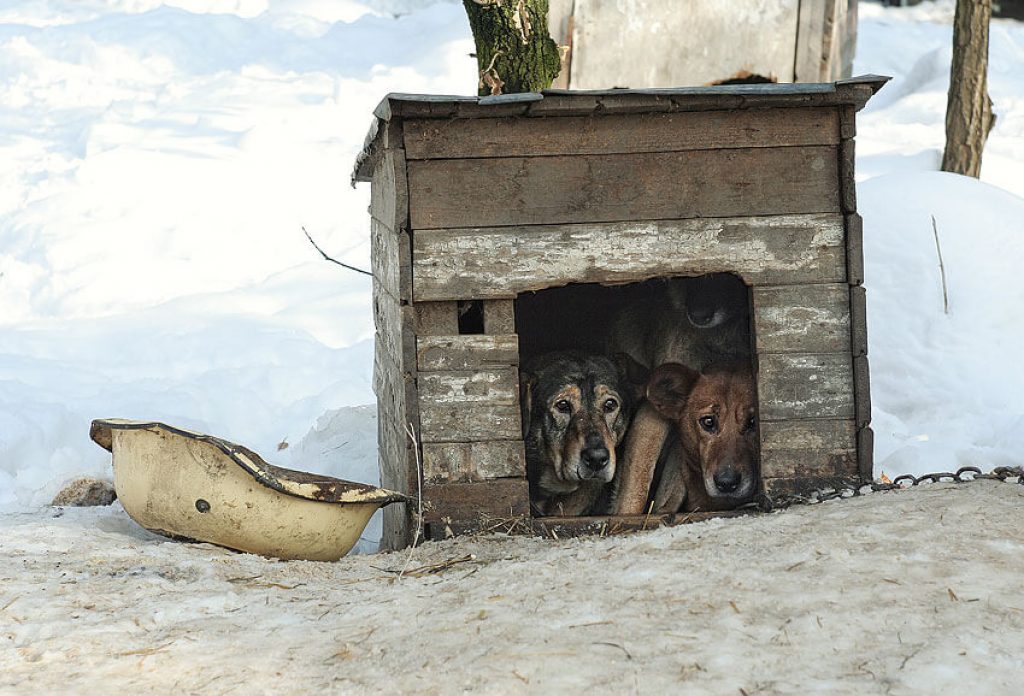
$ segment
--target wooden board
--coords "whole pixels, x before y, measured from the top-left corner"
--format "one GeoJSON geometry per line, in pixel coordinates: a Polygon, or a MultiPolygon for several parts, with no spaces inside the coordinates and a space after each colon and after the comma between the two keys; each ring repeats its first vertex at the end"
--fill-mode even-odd
{"type": "Polygon", "coordinates": [[[389,229],[396,233],[407,231],[408,211],[408,196],[406,176],[406,164],[403,150],[398,149],[388,149],[383,151],[373,171],[370,212],[371,217],[381,222],[389,229]]]}
{"type": "Polygon", "coordinates": [[[769,498],[775,500],[782,496],[796,495],[801,496],[807,496],[816,491],[857,485],[861,482],[857,475],[847,476],[799,477],[793,478],[767,478],[762,481],[765,493],[769,498]]]}
{"type": "Polygon", "coordinates": [[[469,442],[499,440],[511,440],[521,438],[521,432],[518,387],[518,372],[513,366],[505,369],[421,373],[418,377],[419,409],[422,442],[469,442]]]}
{"type": "Polygon", "coordinates": [[[419,371],[474,370],[519,364],[519,349],[518,336],[512,333],[499,335],[423,336],[417,338],[417,362],[419,371]]]}
{"type": "Polygon", "coordinates": [[[763,478],[840,476],[851,477],[858,474],[857,445],[857,429],[854,420],[816,420],[764,421],[760,424],[761,454],[761,472],[763,478]]]}
{"type": "Polygon", "coordinates": [[[575,116],[553,119],[493,118],[452,120],[420,119],[407,120],[404,125],[406,156],[409,160],[451,158],[610,154],[837,144],[839,140],[838,114],[834,108],[805,109],[725,111],[596,116],[575,116]]]}
{"type": "MultiPolygon", "coordinates": [[[[478,483],[452,483],[440,485],[425,484],[423,489],[424,509],[424,521],[434,527],[440,525],[442,530],[446,518],[463,521],[474,521],[489,518],[505,518],[527,515],[529,511],[529,498],[528,485],[525,478],[507,478],[478,483]]],[[[439,536],[432,528],[429,539],[444,539],[443,530],[439,536]]]]}
{"type": "Polygon", "coordinates": [[[484,324],[484,333],[489,335],[510,334],[515,333],[515,321],[514,302],[510,300],[487,300],[483,302],[484,324]]]}
{"type": "Polygon", "coordinates": [[[855,357],[867,354],[868,346],[866,309],[866,290],[861,286],[850,287],[851,338],[852,353],[855,357]]]}
{"type": "Polygon", "coordinates": [[[850,288],[844,283],[826,284],[754,287],[752,291],[756,344],[759,353],[789,353],[796,352],[815,353],[846,352],[850,350],[851,335],[850,312],[850,288]]]}
{"type": "Polygon", "coordinates": [[[852,285],[859,285],[863,283],[864,279],[863,240],[863,229],[861,216],[856,213],[851,213],[846,216],[848,281],[852,285]]]}
{"type": "Polygon", "coordinates": [[[842,140],[839,149],[839,175],[840,203],[844,212],[853,213],[857,211],[856,194],[856,183],[854,175],[855,167],[855,141],[852,139],[842,140]]]}
{"type": "Polygon", "coordinates": [[[714,150],[668,153],[410,161],[408,165],[411,226],[415,230],[450,228],[752,215],[776,215],[840,211],[835,146],[798,147],[714,150]]]}
{"type": "Polygon", "coordinates": [[[855,414],[853,368],[850,353],[828,353],[824,354],[772,354],[758,355],[759,417],[761,421],[804,419],[808,418],[851,419],[855,414]]]}
{"type": "Polygon", "coordinates": [[[869,365],[867,355],[862,355],[853,359],[854,390],[856,401],[855,415],[859,428],[868,425],[871,421],[871,406],[869,365]]]}
{"type": "Polygon", "coordinates": [[[635,282],[654,277],[733,271],[750,284],[836,283],[846,281],[845,236],[842,217],[837,214],[803,215],[517,227],[416,231],[413,249],[415,302],[469,298],[513,298],[518,294],[576,282],[635,282]]]}
{"type": "Polygon", "coordinates": [[[873,468],[873,459],[874,437],[872,429],[868,426],[864,426],[858,431],[857,438],[859,471],[862,481],[871,481],[874,479],[873,468]]]}
{"type": "Polygon", "coordinates": [[[416,332],[418,336],[450,336],[458,334],[458,309],[457,302],[450,301],[446,302],[419,302],[415,303],[416,325],[416,332]]]}
{"type": "Polygon", "coordinates": [[[426,483],[463,482],[471,482],[502,478],[526,476],[524,445],[521,440],[465,443],[429,443],[423,445],[423,461],[424,475],[426,483]]]}

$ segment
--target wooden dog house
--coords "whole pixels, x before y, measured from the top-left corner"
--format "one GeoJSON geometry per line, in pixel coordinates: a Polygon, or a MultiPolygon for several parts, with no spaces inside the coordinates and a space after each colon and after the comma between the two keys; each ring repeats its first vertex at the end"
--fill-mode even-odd
{"type": "MultiPolygon", "coordinates": [[[[751,289],[764,493],[770,497],[871,479],[872,457],[861,221],[856,211],[854,172],[855,114],[888,78],[866,76],[834,83],[519,94],[483,98],[391,94],[381,102],[353,181],[372,181],[371,212],[376,333],[375,373],[382,486],[415,496],[418,489],[417,464],[422,466],[422,498],[427,539],[520,517],[531,527],[518,398],[519,341],[515,322],[515,300],[520,294],[577,283],[623,284],[661,277],[727,272],[740,276],[751,289]]],[[[383,547],[398,548],[410,543],[414,509],[395,504],[385,510],[383,547]]]]}

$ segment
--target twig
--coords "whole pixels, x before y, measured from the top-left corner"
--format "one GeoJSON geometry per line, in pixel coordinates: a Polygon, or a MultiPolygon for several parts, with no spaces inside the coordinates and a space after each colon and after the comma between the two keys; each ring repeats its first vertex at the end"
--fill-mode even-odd
{"type": "Polygon", "coordinates": [[[302,230],[309,241],[325,260],[332,262],[347,269],[372,277],[373,273],[344,263],[333,258],[324,252],[321,248],[313,239],[304,226],[302,226],[302,230]]]}
{"type": "Polygon", "coordinates": [[[946,277],[937,228],[936,220],[933,214],[931,218],[940,271],[942,285],[943,297],[944,313],[948,315],[949,313],[947,287],[946,277]]]}
{"type": "Polygon", "coordinates": [[[416,434],[415,429],[412,423],[408,422],[406,425],[406,433],[412,442],[417,473],[417,504],[416,527],[413,539],[408,556],[402,570],[397,577],[401,579],[407,571],[412,559],[412,556],[420,537],[423,525],[423,514],[422,483],[423,477],[419,443],[416,434]]]}

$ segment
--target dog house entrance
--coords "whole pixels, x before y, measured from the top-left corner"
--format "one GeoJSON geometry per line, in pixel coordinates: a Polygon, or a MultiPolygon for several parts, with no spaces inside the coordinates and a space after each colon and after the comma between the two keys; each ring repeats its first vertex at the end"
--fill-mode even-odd
{"type": "Polygon", "coordinates": [[[693,277],[660,278],[624,285],[578,284],[521,294],[515,302],[515,328],[519,338],[521,400],[531,508],[534,517],[596,516],[731,510],[753,500],[761,488],[758,470],[757,400],[752,357],[754,353],[750,288],[736,275],[719,273],[693,277]]]}

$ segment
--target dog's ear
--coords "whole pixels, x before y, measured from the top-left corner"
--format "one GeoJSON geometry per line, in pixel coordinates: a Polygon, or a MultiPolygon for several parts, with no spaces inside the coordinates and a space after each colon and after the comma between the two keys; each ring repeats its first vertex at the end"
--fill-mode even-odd
{"type": "Polygon", "coordinates": [[[615,354],[611,357],[616,364],[624,384],[628,389],[631,400],[634,404],[643,398],[650,375],[650,371],[626,353],[620,352],[615,354]]]}
{"type": "Polygon", "coordinates": [[[537,381],[537,375],[524,371],[520,372],[520,396],[521,424],[524,440],[529,433],[531,421],[533,390],[537,381]]]}
{"type": "Polygon", "coordinates": [[[681,417],[685,409],[687,400],[690,392],[700,376],[699,372],[679,363],[667,363],[656,368],[652,374],[647,386],[647,399],[657,411],[667,418],[675,420],[681,417]]]}

